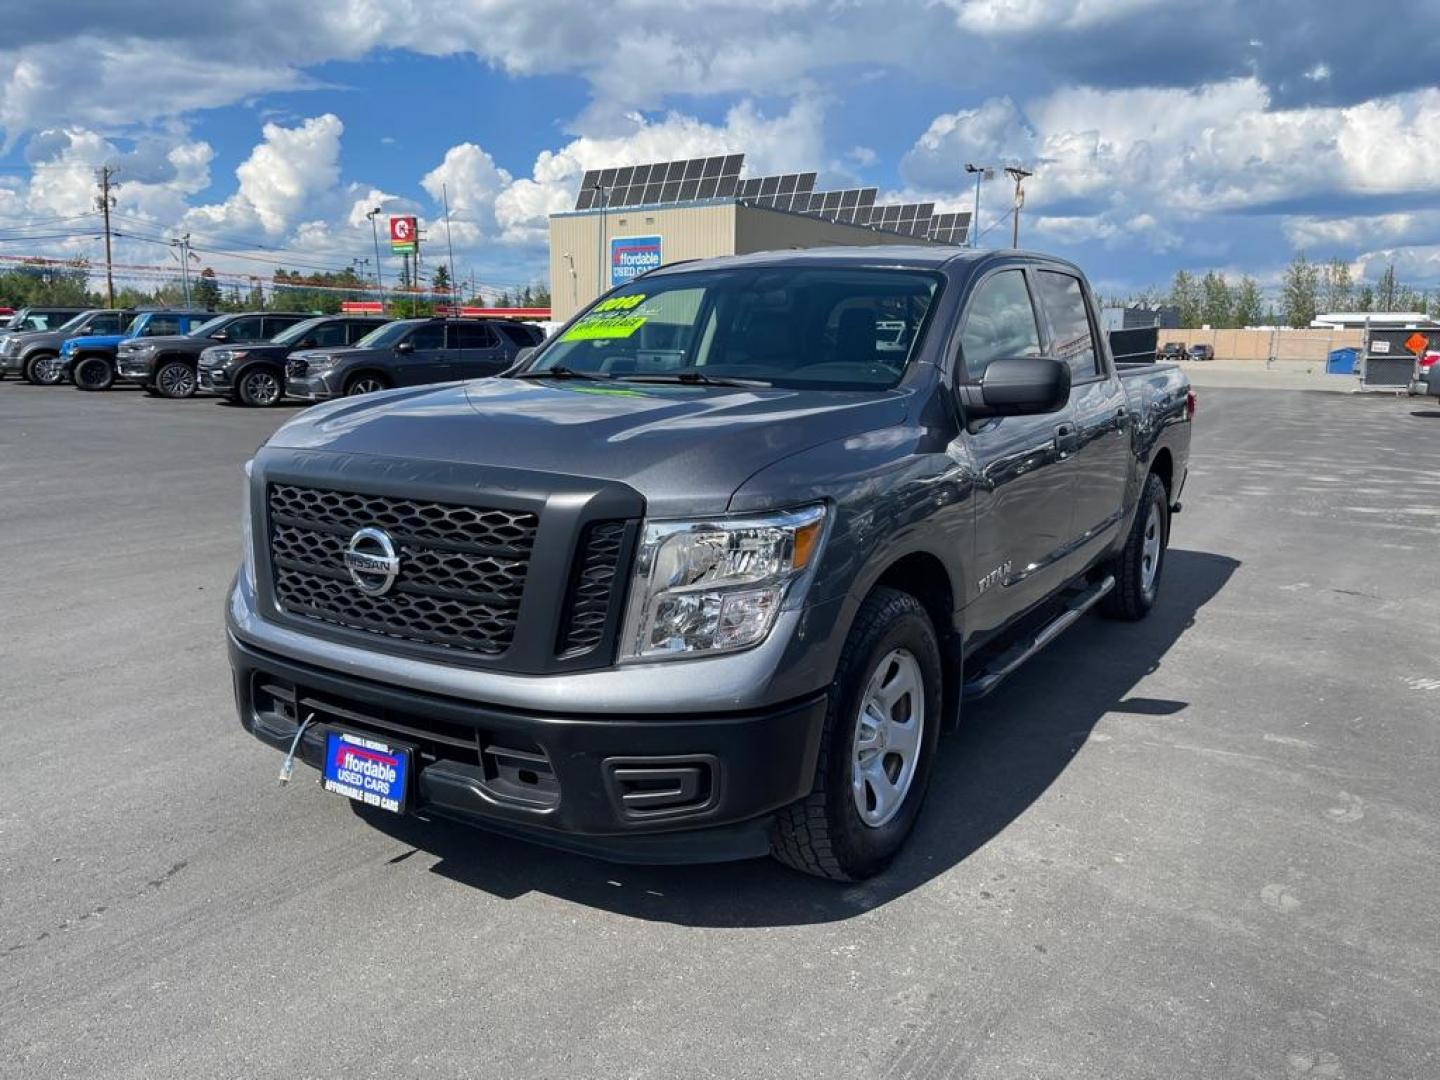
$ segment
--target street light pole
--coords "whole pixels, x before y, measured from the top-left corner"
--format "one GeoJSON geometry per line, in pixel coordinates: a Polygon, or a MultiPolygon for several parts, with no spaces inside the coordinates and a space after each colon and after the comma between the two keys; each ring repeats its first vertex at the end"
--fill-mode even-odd
{"type": "Polygon", "coordinates": [[[380,251],[378,243],[378,227],[376,223],[376,218],[382,211],[382,207],[376,206],[366,214],[372,225],[372,236],[375,248],[376,274],[377,289],[381,306],[381,315],[385,313],[385,301],[381,268],[380,251]]]}
{"type": "Polygon", "coordinates": [[[1012,248],[1018,249],[1018,231],[1020,211],[1024,201],[1022,185],[1024,179],[1031,177],[1034,173],[1017,166],[1005,168],[1006,173],[1015,181],[1015,188],[1012,231],[1012,248]]]}
{"type": "Polygon", "coordinates": [[[969,231],[970,247],[978,248],[978,234],[981,188],[981,181],[994,179],[994,171],[992,167],[968,163],[964,166],[966,172],[975,176],[975,186],[974,209],[969,231]]]}

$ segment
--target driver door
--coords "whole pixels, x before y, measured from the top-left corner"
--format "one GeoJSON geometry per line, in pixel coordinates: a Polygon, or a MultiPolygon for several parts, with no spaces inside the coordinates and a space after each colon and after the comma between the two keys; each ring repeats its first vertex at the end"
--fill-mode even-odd
{"type": "MultiPolygon", "coordinates": [[[[966,622],[971,631],[982,635],[997,629],[1051,594],[1063,581],[1066,549],[1071,536],[1073,478],[1068,464],[1074,424],[1069,404],[1058,412],[1040,415],[997,417],[971,424],[966,440],[977,471],[974,543],[965,589],[970,608],[966,622]]],[[[1014,265],[989,274],[975,287],[965,312],[957,361],[957,382],[977,384],[992,360],[1045,356],[1045,340],[1033,295],[1030,269],[1014,265]]]]}
{"type": "Polygon", "coordinates": [[[394,382],[396,386],[412,386],[447,381],[456,377],[453,373],[455,366],[452,353],[446,346],[446,324],[438,321],[419,326],[403,341],[412,348],[402,351],[397,346],[392,359],[394,382]]]}

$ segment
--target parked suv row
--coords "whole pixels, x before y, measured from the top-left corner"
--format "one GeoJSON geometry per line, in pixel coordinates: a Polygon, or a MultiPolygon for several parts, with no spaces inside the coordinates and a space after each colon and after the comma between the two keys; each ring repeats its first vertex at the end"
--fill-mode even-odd
{"type": "Polygon", "coordinates": [[[377,390],[491,376],[513,366],[522,350],[541,344],[545,334],[538,326],[513,321],[430,317],[392,322],[378,315],[311,316],[297,312],[247,312],[218,315],[190,310],[83,309],[58,326],[59,308],[42,313],[23,313],[26,327],[53,317],[57,328],[0,335],[0,374],[15,373],[38,385],[54,385],[69,380],[80,390],[101,391],[120,383],[136,383],[153,395],[184,399],[202,390],[228,396],[235,402],[256,408],[276,405],[287,395],[310,401],[377,390]]]}
{"type": "Polygon", "coordinates": [[[291,355],[286,366],[286,393],[301,400],[318,401],[393,387],[418,385],[491,376],[512,367],[521,350],[543,342],[543,332],[531,325],[498,320],[422,318],[396,321],[376,329],[349,348],[308,350],[291,355]]]}
{"type": "Polygon", "coordinates": [[[136,315],[130,310],[91,309],[79,311],[51,328],[34,328],[35,318],[26,323],[31,329],[8,332],[0,343],[0,373],[19,376],[29,382],[41,385],[53,385],[63,380],[59,360],[63,345],[70,339],[83,335],[119,334],[136,315]]]}

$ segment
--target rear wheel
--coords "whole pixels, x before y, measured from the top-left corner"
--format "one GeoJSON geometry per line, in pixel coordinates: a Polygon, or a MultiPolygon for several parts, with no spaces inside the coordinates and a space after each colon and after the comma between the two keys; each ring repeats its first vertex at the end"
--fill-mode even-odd
{"type": "Polygon", "coordinates": [[[54,354],[39,354],[28,361],[26,367],[26,376],[28,381],[35,385],[50,386],[56,385],[62,381],[63,377],[62,371],[57,358],[54,354]]]}
{"type": "Polygon", "coordinates": [[[237,400],[249,407],[270,407],[278,404],[283,395],[283,382],[279,374],[271,368],[251,368],[243,373],[239,381],[236,392],[237,400]]]}
{"type": "Polygon", "coordinates": [[[156,373],[154,385],[156,390],[161,396],[174,399],[187,398],[193,396],[196,390],[196,375],[190,366],[182,361],[173,360],[162,363],[156,373]]]}
{"type": "Polygon", "coordinates": [[[1115,579],[1115,586],[1102,600],[1099,611],[1107,617],[1132,621],[1142,619],[1153,606],[1158,595],[1169,536],[1169,512],[1168,493],[1161,478],[1153,473],[1148,476],[1139,506],[1124,548],[1110,563],[1109,569],[1115,579]]]}
{"type": "Polygon", "coordinates": [[[781,861],[804,872],[841,881],[863,880],[882,871],[902,847],[917,819],[928,783],[941,717],[941,657],[935,630],[921,603],[910,594],[879,587],[863,603],[847,640],[831,691],[812,794],[778,813],[772,838],[772,853],[781,861]]]}
{"type": "Polygon", "coordinates": [[[75,364],[71,375],[77,389],[88,391],[99,391],[108,390],[115,382],[115,372],[112,364],[105,357],[92,356],[80,358],[75,364]]]}
{"type": "Polygon", "coordinates": [[[372,373],[360,373],[351,377],[345,385],[345,396],[351,396],[371,393],[386,389],[388,384],[382,376],[372,373]]]}

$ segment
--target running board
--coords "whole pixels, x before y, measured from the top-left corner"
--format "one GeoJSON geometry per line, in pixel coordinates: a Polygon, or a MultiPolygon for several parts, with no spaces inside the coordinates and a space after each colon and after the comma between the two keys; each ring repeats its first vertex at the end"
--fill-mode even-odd
{"type": "Polygon", "coordinates": [[[1094,605],[1113,589],[1115,582],[1113,576],[1108,576],[1086,591],[1073,598],[1063,611],[1028,642],[1018,643],[997,658],[995,664],[980,675],[964,684],[962,700],[971,701],[984,697],[997,687],[1001,682],[1072,625],[1094,605]]]}

